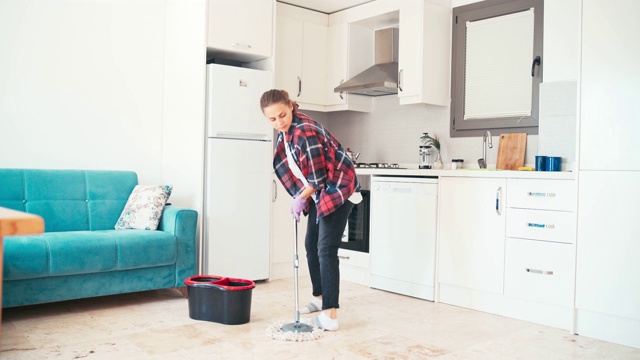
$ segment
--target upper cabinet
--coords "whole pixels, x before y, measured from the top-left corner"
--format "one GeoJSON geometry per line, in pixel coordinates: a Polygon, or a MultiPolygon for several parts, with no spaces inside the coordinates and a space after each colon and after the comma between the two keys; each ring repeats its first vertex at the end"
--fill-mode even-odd
{"type": "Polygon", "coordinates": [[[244,62],[249,62],[272,57],[274,12],[275,0],[208,0],[208,30],[207,45],[209,57],[217,57],[244,62]]]}
{"type": "Polygon", "coordinates": [[[284,89],[288,92],[291,98],[299,103],[301,109],[320,110],[326,104],[326,63],[328,20],[328,15],[277,2],[276,14],[276,40],[275,83],[277,88],[284,89]]]}
{"type": "Polygon", "coordinates": [[[446,0],[377,0],[329,15],[278,2],[276,8],[275,87],[287,90],[302,110],[327,111],[349,110],[366,112],[371,110],[373,97],[334,91],[337,86],[374,65],[375,31],[392,27],[398,29],[398,94],[389,96],[398,96],[400,105],[421,103],[445,106],[449,104],[449,76],[451,8],[446,0]]]}
{"type": "Polygon", "coordinates": [[[327,105],[339,105],[346,104],[346,93],[342,92],[336,93],[332,90],[337,86],[347,80],[348,68],[347,56],[348,54],[348,24],[343,23],[332,25],[328,26],[327,47],[327,79],[326,83],[327,101],[327,105]]]}
{"type": "Polygon", "coordinates": [[[335,92],[334,88],[341,84],[352,76],[370,67],[370,57],[366,54],[372,54],[373,46],[371,41],[361,41],[361,34],[367,35],[368,31],[353,24],[343,23],[331,24],[331,15],[327,39],[327,63],[325,84],[326,88],[326,102],[325,111],[335,111],[348,110],[364,112],[371,112],[372,102],[370,97],[350,94],[343,92],[335,92]]]}
{"type": "Polygon", "coordinates": [[[374,31],[392,27],[398,28],[399,37],[398,52],[397,96],[401,105],[422,103],[445,106],[449,104],[450,31],[451,9],[447,1],[433,0],[377,0],[330,15],[330,22],[332,26],[345,23],[349,25],[349,39],[348,60],[349,76],[358,75],[353,70],[361,67],[364,58],[367,66],[359,71],[374,65],[374,31]]]}
{"type": "Polygon", "coordinates": [[[445,106],[449,105],[449,81],[451,8],[439,2],[420,0],[401,0],[399,18],[398,95],[400,104],[411,104],[422,103],[445,106]]]}
{"type": "Polygon", "coordinates": [[[635,60],[640,52],[640,42],[635,29],[633,17],[639,8],[639,3],[619,0],[609,4],[590,0],[583,1],[580,93],[579,160],[580,170],[640,171],[640,159],[637,155],[639,148],[638,143],[634,135],[640,133],[640,109],[637,105],[637,96],[640,92],[639,71],[635,60]]]}

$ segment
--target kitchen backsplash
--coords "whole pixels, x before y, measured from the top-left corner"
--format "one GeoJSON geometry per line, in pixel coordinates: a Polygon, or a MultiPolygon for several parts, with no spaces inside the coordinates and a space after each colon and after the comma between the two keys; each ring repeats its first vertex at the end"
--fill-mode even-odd
{"type": "Polygon", "coordinates": [[[538,149],[540,155],[553,156],[558,156],[563,158],[562,170],[569,170],[574,168],[576,149],[576,122],[577,100],[577,81],[565,81],[563,82],[553,82],[541,84],[540,91],[540,119],[538,149]]]}
{"type": "MultiPolygon", "coordinates": [[[[389,162],[407,164],[418,164],[418,146],[422,144],[419,139],[423,132],[438,136],[441,144],[443,163],[448,166],[453,158],[464,159],[465,167],[477,167],[477,159],[482,157],[482,137],[454,138],[449,137],[449,108],[429,105],[399,105],[396,96],[383,96],[374,98],[372,113],[342,112],[328,113],[306,112],[326,126],[341,142],[344,146],[361,153],[358,162],[389,162]]],[[[533,164],[537,151],[538,135],[528,136],[525,163],[533,164]]],[[[499,139],[497,134],[492,134],[493,148],[487,150],[487,164],[496,164],[499,139]]]]}

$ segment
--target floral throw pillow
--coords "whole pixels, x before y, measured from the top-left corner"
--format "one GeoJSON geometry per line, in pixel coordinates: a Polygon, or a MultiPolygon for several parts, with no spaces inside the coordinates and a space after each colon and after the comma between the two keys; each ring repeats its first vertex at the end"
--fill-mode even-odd
{"type": "Polygon", "coordinates": [[[172,191],[172,186],[164,185],[137,185],[132,192],[115,226],[116,230],[130,229],[149,230],[156,230],[164,207],[172,191]]]}

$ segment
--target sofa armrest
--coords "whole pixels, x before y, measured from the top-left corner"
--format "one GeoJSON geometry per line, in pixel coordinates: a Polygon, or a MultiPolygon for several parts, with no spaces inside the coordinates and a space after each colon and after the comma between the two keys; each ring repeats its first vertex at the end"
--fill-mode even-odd
{"type": "Polygon", "coordinates": [[[173,206],[165,206],[162,217],[161,217],[158,230],[165,231],[170,233],[176,236],[178,244],[178,253],[176,263],[176,273],[175,286],[180,287],[184,286],[184,280],[190,276],[196,275],[196,264],[197,260],[196,247],[197,221],[198,214],[195,210],[173,206]]]}

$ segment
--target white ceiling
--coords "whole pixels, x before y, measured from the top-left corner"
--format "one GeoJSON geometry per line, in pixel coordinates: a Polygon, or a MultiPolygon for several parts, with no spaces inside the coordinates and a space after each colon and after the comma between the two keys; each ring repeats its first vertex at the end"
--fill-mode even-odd
{"type": "Polygon", "coordinates": [[[324,13],[329,14],[349,8],[369,2],[373,1],[375,0],[277,0],[280,2],[286,3],[297,6],[317,11],[324,13]]]}

